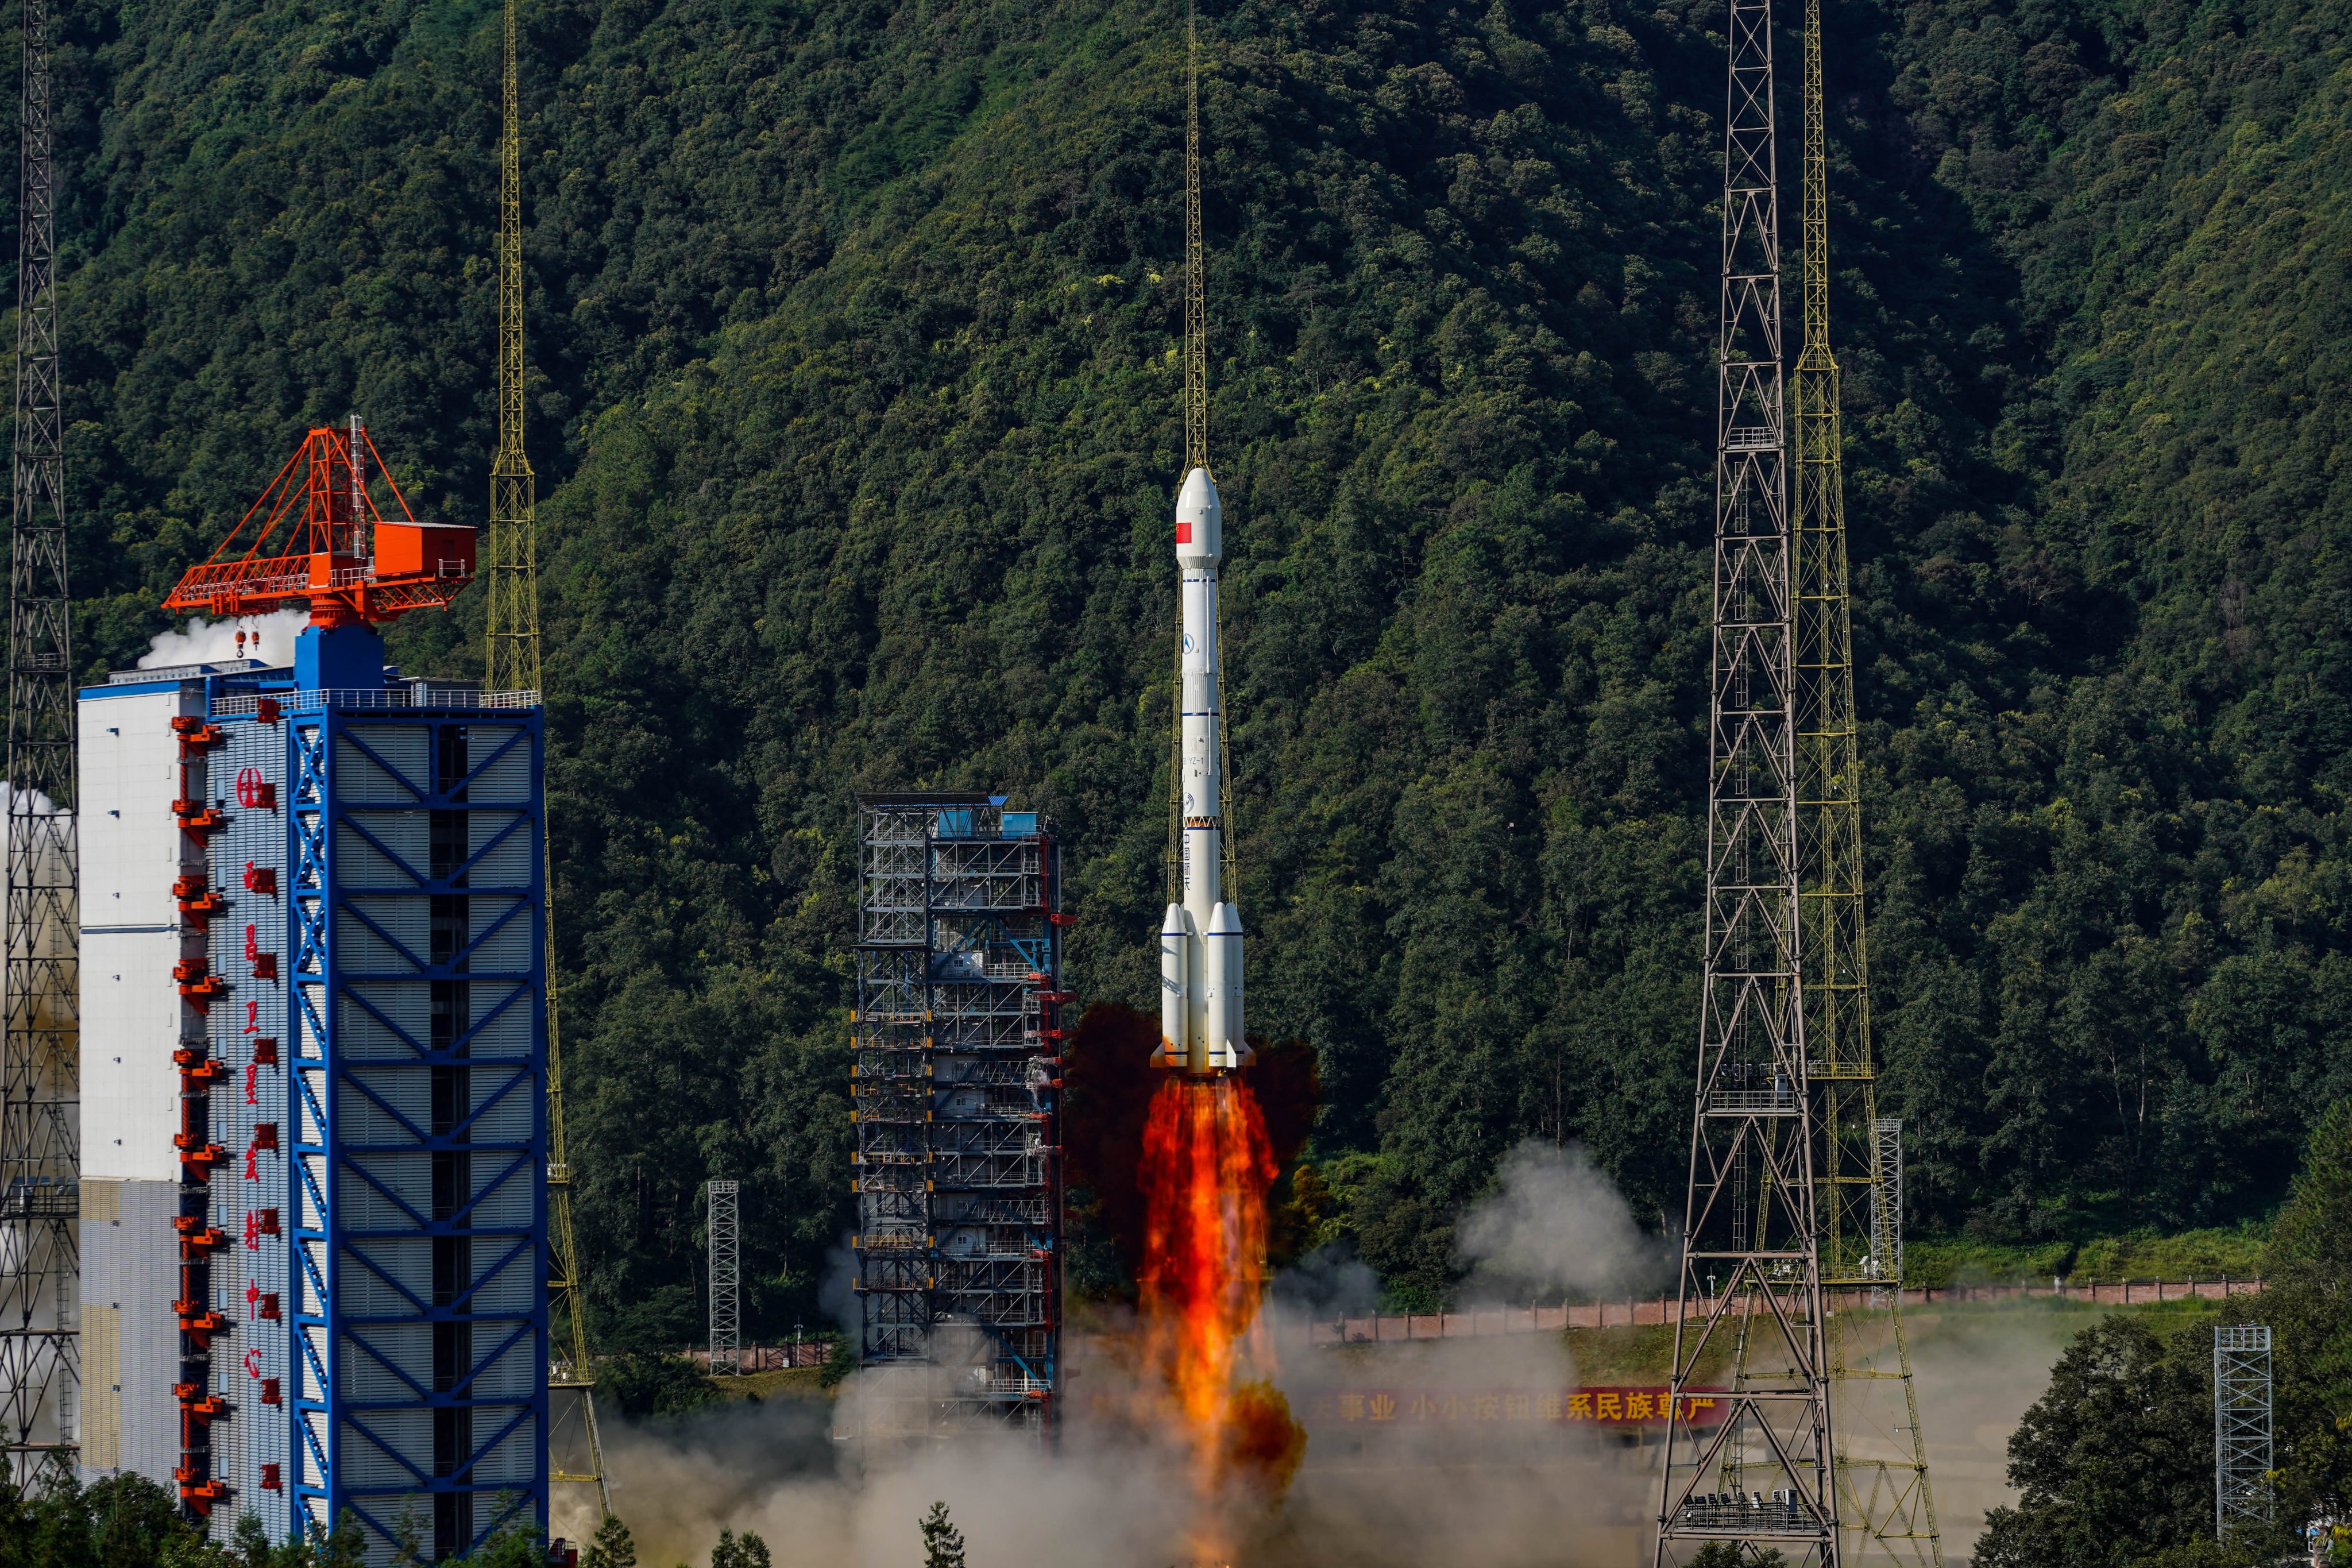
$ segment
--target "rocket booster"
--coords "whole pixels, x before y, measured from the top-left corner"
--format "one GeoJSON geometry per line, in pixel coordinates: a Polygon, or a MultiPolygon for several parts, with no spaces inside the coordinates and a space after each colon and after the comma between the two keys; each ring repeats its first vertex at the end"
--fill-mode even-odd
{"type": "Polygon", "coordinates": [[[1181,612],[1180,806],[1182,902],[1168,905],[1159,936],[1162,982],[1161,1041],[1153,1064],[1201,1076],[1232,1071],[1251,1060],[1243,1022],[1243,929],[1237,909],[1223,900],[1222,887],[1222,762],[1219,744],[1218,565],[1222,553],[1222,512],[1216,489],[1206,469],[1195,467],[1187,474],[1176,505],[1175,535],[1181,612]]]}

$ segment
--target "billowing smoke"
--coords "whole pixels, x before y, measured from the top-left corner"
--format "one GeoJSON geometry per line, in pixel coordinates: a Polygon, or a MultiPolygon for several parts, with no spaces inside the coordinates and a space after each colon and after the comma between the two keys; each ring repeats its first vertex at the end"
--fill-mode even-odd
{"type": "Polygon", "coordinates": [[[1276,1309],[1312,1321],[1363,1315],[1377,1311],[1381,1290],[1377,1275],[1342,1245],[1328,1245],[1309,1253],[1276,1276],[1270,1289],[1276,1309]]]}
{"type": "Polygon", "coordinates": [[[153,668],[233,659],[238,656],[236,634],[242,629],[247,635],[245,656],[277,667],[292,663],[294,637],[310,623],[307,612],[298,609],[285,609],[260,616],[209,622],[202,617],[192,618],[184,631],[166,631],[152,638],[150,651],[138,658],[137,668],[153,668]]]}
{"type": "Polygon", "coordinates": [[[1496,1189],[1465,1214],[1456,1230],[1458,1258],[1468,1270],[1465,1300],[1519,1303],[1652,1291],[1673,1279],[1674,1258],[1666,1243],[1644,1234],[1612,1182],[1580,1143],[1560,1147],[1531,1141],[1513,1151],[1500,1165],[1496,1189]]]}

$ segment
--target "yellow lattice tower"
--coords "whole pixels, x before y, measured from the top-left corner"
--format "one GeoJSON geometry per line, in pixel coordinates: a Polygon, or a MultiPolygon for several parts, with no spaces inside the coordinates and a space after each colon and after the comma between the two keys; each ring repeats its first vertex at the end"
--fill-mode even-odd
{"type": "MultiPolygon", "coordinates": [[[[1205,278],[1205,252],[1202,229],[1200,107],[1200,54],[1196,4],[1188,3],[1186,78],[1184,334],[1181,347],[1183,448],[1178,474],[1179,488],[1194,467],[1213,472],[1208,461],[1205,278]]],[[[1181,899],[1181,847],[1182,829],[1180,788],[1172,788],[1166,870],[1171,901],[1181,899]]],[[[1239,901],[1235,849],[1236,829],[1221,836],[1222,879],[1229,899],[1239,901]]],[[[1222,660],[1217,676],[1219,765],[1223,778],[1233,779],[1224,714],[1222,660]]],[[[1181,724],[1172,723],[1171,783],[1182,775],[1181,724]]],[[[1172,689],[1180,711],[1182,683],[1182,648],[1179,640],[1172,689]]],[[[1233,829],[1234,802],[1229,798],[1225,806],[1229,829],[1233,829]]]]}
{"type": "Polygon", "coordinates": [[[1208,468],[1204,253],[1202,222],[1199,47],[1195,8],[1188,4],[1185,209],[1186,276],[1185,280],[1185,339],[1183,350],[1184,452],[1179,479],[1195,467],[1208,468]]]}
{"type": "Polygon", "coordinates": [[[1832,1386],[1843,1563],[1889,1562],[1939,1568],[1939,1544],[1900,1306],[1899,1137],[1876,1117],[1874,1066],[1870,1039],[1861,840],[1860,779],[1842,467],[1839,371],[1830,345],[1827,197],[1821,0],[1805,0],[1801,227],[1803,346],[1790,375],[1796,454],[1798,789],[1802,839],[1803,996],[1823,1148],[1815,1173],[1823,1285],[1855,1293],[1832,1321],[1832,1386]],[[1864,1300],[1884,1310],[1853,1310],[1864,1300]]]}
{"type": "MultiPolygon", "coordinates": [[[[517,19],[514,0],[505,5],[500,224],[499,238],[499,439],[491,468],[488,579],[487,684],[490,689],[541,691],[542,668],[536,577],[535,478],[525,451],[524,289],[521,242],[517,19]]],[[[593,1395],[593,1366],[588,1356],[584,1297],[579,1282],[564,1120],[555,963],[552,865],[543,816],[542,856],[547,889],[547,1105],[549,1137],[549,1184],[551,1432],[551,1457],[584,1446],[587,1468],[576,1471],[556,1461],[551,1482],[595,1487],[599,1515],[611,1512],[593,1395]],[[576,1422],[580,1434],[566,1443],[567,1431],[576,1422]]]]}

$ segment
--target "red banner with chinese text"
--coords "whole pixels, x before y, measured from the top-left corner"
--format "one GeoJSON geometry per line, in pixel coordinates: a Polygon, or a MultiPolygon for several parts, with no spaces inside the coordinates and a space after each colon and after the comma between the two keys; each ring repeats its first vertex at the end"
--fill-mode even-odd
{"type": "MultiPolygon", "coordinates": [[[[1304,1402],[1309,1424],[1411,1426],[1442,1424],[1550,1424],[1621,1426],[1662,1425],[1671,1419],[1673,1396],[1669,1388],[1610,1386],[1554,1390],[1496,1389],[1474,1391],[1385,1388],[1348,1389],[1317,1394],[1304,1402]]],[[[1684,1396],[1684,1416],[1688,1425],[1719,1425],[1727,1415],[1720,1390],[1693,1391],[1684,1396]]]]}

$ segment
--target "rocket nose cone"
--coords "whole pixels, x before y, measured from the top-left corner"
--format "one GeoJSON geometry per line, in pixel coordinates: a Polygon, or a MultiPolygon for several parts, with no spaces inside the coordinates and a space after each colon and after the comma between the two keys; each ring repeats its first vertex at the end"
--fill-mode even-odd
{"type": "Polygon", "coordinates": [[[1162,935],[1181,935],[1192,934],[1189,916],[1181,904],[1171,903],[1167,908],[1163,916],[1162,935]]]}
{"type": "Polygon", "coordinates": [[[1204,468],[1195,467],[1188,472],[1181,490],[1177,507],[1179,519],[1197,519],[1221,512],[1221,504],[1214,482],[1204,468]]]}
{"type": "Polygon", "coordinates": [[[1175,516],[1176,553],[1185,565],[1201,566],[1213,564],[1222,554],[1222,509],[1216,488],[1206,469],[1196,466],[1188,472],[1179,495],[1175,516]]]}
{"type": "Polygon", "coordinates": [[[1209,935],[1243,935],[1243,926],[1236,908],[1230,903],[1219,902],[1213,907],[1208,929],[1209,935]]]}

